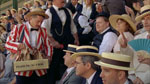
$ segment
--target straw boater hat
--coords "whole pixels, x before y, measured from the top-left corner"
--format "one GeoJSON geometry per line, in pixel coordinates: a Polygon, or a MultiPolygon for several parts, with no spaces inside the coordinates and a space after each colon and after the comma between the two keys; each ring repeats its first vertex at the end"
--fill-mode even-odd
{"type": "Polygon", "coordinates": [[[135,70],[132,68],[130,68],[130,64],[131,60],[132,60],[130,56],[121,54],[113,53],[102,53],[102,56],[100,61],[93,62],[96,64],[100,66],[106,67],[114,69],[125,70],[135,70]]]}
{"type": "Polygon", "coordinates": [[[86,55],[100,57],[98,58],[102,57],[98,54],[98,49],[96,47],[92,46],[80,46],[76,48],[76,54],[75,52],[72,56],[72,58],[76,59],[76,57],[86,55]]]}
{"type": "Polygon", "coordinates": [[[25,16],[30,17],[32,15],[40,15],[44,17],[46,18],[44,19],[48,19],[49,17],[46,13],[45,15],[45,11],[43,9],[39,8],[35,8],[33,9],[25,16]]]}
{"type": "Polygon", "coordinates": [[[116,29],[117,27],[117,25],[116,24],[118,19],[122,19],[128,23],[134,32],[136,31],[136,27],[132,20],[130,16],[126,14],[122,14],[124,15],[114,15],[110,16],[109,20],[111,25],[112,25],[112,27],[116,29]]]}
{"type": "Polygon", "coordinates": [[[136,21],[141,21],[143,17],[149,14],[150,16],[150,5],[147,5],[143,6],[140,10],[140,15],[135,18],[136,21]]]}
{"type": "Polygon", "coordinates": [[[76,52],[76,48],[79,46],[75,45],[69,44],[67,50],[64,50],[62,51],[74,53],[76,52]]]}

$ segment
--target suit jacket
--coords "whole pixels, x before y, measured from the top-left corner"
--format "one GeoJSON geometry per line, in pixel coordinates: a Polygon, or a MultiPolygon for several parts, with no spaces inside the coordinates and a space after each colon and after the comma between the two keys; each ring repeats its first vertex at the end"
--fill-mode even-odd
{"type": "MultiPolygon", "coordinates": [[[[19,40],[20,40],[23,30],[24,30],[24,34],[22,43],[24,43],[26,47],[30,48],[31,50],[32,48],[30,41],[30,31],[28,27],[29,23],[25,23],[27,24],[21,24],[21,25],[19,24],[14,27],[10,34],[10,35],[7,40],[5,45],[6,49],[10,51],[12,53],[17,53],[18,49],[18,45],[20,44],[19,40]]],[[[47,32],[45,28],[40,28],[39,30],[39,34],[37,40],[37,49],[40,50],[44,49],[46,53],[47,56],[51,56],[49,57],[52,58],[53,47],[51,45],[48,39],[47,32]]],[[[16,72],[16,75],[23,76],[31,76],[33,71],[27,71],[23,72],[16,72]]],[[[46,70],[35,70],[36,74],[39,76],[41,76],[45,74],[46,72],[46,70]]]]}
{"type": "MultiPolygon", "coordinates": [[[[102,71],[97,71],[92,80],[91,84],[103,84],[102,81],[102,80],[99,75],[100,75],[100,72],[102,71]]],[[[86,80],[85,80],[80,84],[86,84],[86,80]]]]}
{"type": "Polygon", "coordinates": [[[61,80],[59,84],[80,84],[84,81],[82,80],[86,80],[84,78],[80,77],[75,74],[75,69],[73,69],[64,80],[64,81],[61,80]]]}
{"type": "MultiPolygon", "coordinates": [[[[131,48],[129,47],[131,46],[127,46],[127,48],[121,48],[121,53],[131,56],[132,56],[133,61],[132,59],[131,63],[131,67],[133,67],[137,70],[135,71],[129,71],[129,76],[131,74],[135,74],[130,76],[133,78],[134,80],[135,77],[139,77],[144,83],[145,84],[150,84],[150,79],[149,81],[150,75],[150,66],[146,64],[140,64],[138,60],[138,57],[135,51],[131,48]]],[[[148,34],[147,32],[140,34],[134,37],[136,38],[133,39],[146,39],[148,34]]]]}

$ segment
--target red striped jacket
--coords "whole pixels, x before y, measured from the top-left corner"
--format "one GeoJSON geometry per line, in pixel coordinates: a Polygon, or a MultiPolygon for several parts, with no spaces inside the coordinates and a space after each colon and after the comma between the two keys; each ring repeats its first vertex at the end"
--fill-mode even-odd
{"type": "MultiPolygon", "coordinates": [[[[30,32],[29,28],[27,28],[29,24],[19,24],[15,26],[14,27],[7,39],[5,46],[7,50],[8,50],[13,53],[17,53],[18,48],[17,50],[17,48],[20,43],[18,42],[20,37],[21,37],[21,35],[24,28],[24,33],[23,42],[26,46],[27,47],[31,49],[32,49],[31,45],[30,44],[30,34],[29,30],[30,32]]],[[[47,56],[49,56],[50,60],[51,58],[52,60],[53,48],[51,45],[49,39],[48,41],[47,30],[44,28],[40,28],[39,31],[39,33],[37,41],[37,48],[38,50],[42,50],[43,46],[46,52],[47,56]]],[[[16,72],[16,75],[23,76],[27,76],[27,77],[32,75],[33,71],[26,71],[22,72],[16,72]]],[[[35,70],[35,71],[38,76],[42,76],[42,75],[46,74],[46,70],[35,70]]]]}

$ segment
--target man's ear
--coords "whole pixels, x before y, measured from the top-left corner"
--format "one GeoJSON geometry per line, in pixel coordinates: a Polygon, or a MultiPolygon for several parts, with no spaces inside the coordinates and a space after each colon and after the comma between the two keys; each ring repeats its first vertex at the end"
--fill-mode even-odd
{"type": "Polygon", "coordinates": [[[88,61],[85,65],[87,69],[90,69],[91,67],[91,65],[88,61]]]}
{"type": "Polygon", "coordinates": [[[123,80],[121,79],[125,78],[125,71],[118,71],[118,74],[119,80],[123,80]]]}

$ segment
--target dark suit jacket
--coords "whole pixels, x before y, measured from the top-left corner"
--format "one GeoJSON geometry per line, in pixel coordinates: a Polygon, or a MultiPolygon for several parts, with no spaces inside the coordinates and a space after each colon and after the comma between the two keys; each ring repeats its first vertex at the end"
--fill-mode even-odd
{"type": "MultiPolygon", "coordinates": [[[[99,75],[100,75],[100,71],[97,71],[92,80],[91,84],[103,84],[102,81],[102,80],[99,75]]],[[[86,84],[86,80],[85,79],[82,83],[82,84],[86,84]]]]}
{"type": "Polygon", "coordinates": [[[63,83],[62,83],[61,79],[59,84],[81,84],[83,81],[84,80],[86,80],[84,78],[80,77],[75,74],[75,70],[74,68],[64,80],[63,83]]]}

